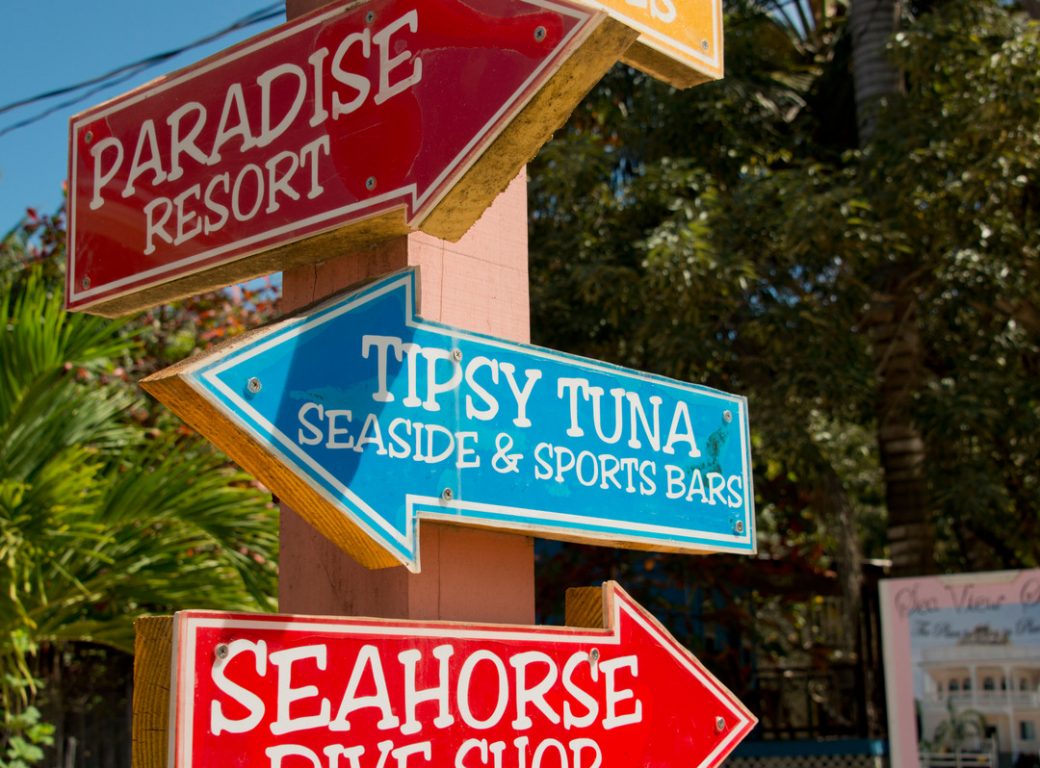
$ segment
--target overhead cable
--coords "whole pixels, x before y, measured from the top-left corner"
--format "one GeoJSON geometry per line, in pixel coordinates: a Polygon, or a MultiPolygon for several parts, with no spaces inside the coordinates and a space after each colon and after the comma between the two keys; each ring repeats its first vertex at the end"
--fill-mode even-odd
{"type": "Polygon", "coordinates": [[[70,94],[75,96],[0,129],[0,136],[37,122],[54,113],[68,108],[114,86],[124,82],[147,70],[193,49],[207,44],[236,31],[280,17],[284,14],[284,3],[275,3],[252,12],[221,29],[183,46],[149,56],[138,61],[123,65],[103,74],[81,82],[55,89],[0,106],[0,114],[70,94]]]}

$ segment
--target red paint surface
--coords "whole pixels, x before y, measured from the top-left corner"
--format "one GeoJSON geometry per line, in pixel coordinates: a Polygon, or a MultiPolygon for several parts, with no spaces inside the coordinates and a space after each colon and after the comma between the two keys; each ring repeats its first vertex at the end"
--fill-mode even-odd
{"type": "Polygon", "coordinates": [[[81,308],[330,229],[338,228],[402,205],[411,226],[420,227],[422,219],[556,69],[591,14],[562,0],[485,0],[477,5],[461,0],[372,0],[359,4],[338,3],[245,42],[211,58],[74,117],[70,125],[70,236],[67,299],[70,308],[81,308]],[[260,142],[266,113],[270,141],[260,142]]]}
{"type": "Polygon", "coordinates": [[[408,768],[424,766],[518,768],[635,768],[639,766],[717,766],[754,725],[755,718],[632,600],[613,585],[614,620],[610,630],[496,626],[355,619],[257,616],[197,612],[179,613],[176,631],[176,705],[172,730],[176,768],[275,766],[294,768],[408,768]],[[408,701],[408,689],[431,692],[429,699],[408,701]],[[222,660],[220,646],[231,651],[222,660]]]}

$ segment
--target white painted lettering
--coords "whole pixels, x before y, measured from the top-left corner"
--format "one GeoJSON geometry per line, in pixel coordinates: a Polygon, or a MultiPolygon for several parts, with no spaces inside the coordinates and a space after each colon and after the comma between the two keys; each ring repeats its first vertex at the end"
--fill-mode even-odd
{"type": "Polygon", "coordinates": [[[566,433],[570,437],[580,437],[584,435],[584,430],[578,425],[578,415],[577,398],[579,390],[584,399],[588,401],[588,383],[586,379],[561,377],[557,381],[557,398],[563,398],[565,391],[569,397],[569,409],[570,421],[566,433]]]}
{"type": "Polygon", "coordinates": [[[195,184],[176,196],[173,201],[177,214],[176,236],[173,244],[178,245],[193,238],[202,231],[203,222],[193,210],[185,211],[185,201],[192,199],[199,199],[201,195],[201,188],[200,184],[195,184]],[[186,223],[196,220],[194,225],[186,229],[186,223]]]}
{"type": "Polygon", "coordinates": [[[134,183],[139,176],[148,171],[153,172],[152,182],[153,186],[160,183],[166,179],[166,174],[162,165],[154,121],[150,118],[142,123],[137,142],[127,181],[122,192],[122,197],[126,198],[135,194],[134,183]],[[147,150],[148,154],[148,160],[143,160],[143,153],[147,150]]]}
{"type": "Polygon", "coordinates": [[[405,719],[400,728],[401,734],[408,735],[417,733],[422,729],[422,725],[416,717],[416,709],[419,704],[425,702],[436,702],[438,714],[433,720],[433,725],[438,728],[446,728],[456,721],[449,708],[450,677],[448,663],[455,650],[449,645],[439,645],[433,649],[432,654],[438,662],[438,681],[436,685],[423,690],[417,689],[417,665],[423,654],[418,650],[412,649],[398,653],[398,658],[404,668],[404,695],[405,719]]]}
{"type": "Polygon", "coordinates": [[[499,407],[498,401],[476,380],[476,372],[483,368],[489,368],[492,383],[497,385],[499,381],[499,369],[497,361],[481,356],[476,356],[466,365],[465,378],[466,384],[485,405],[485,409],[477,409],[472,395],[467,394],[465,398],[466,418],[475,418],[482,421],[489,421],[498,413],[499,407]]]}
{"type": "Polygon", "coordinates": [[[338,92],[332,91],[332,115],[335,120],[345,114],[349,114],[357,110],[365,101],[370,91],[371,86],[369,80],[362,75],[343,69],[342,62],[348,51],[355,43],[360,43],[362,56],[366,59],[370,56],[371,50],[370,30],[366,29],[361,32],[353,33],[349,35],[342,40],[333,57],[331,64],[331,73],[334,80],[341,84],[352,88],[358,92],[350,101],[344,102],[338,92]]]}
{"type": "Polygon", "coordinates": [[[379,50],[379,89],[374,99],[375,104],[379,105],[421,81],[422,75],[422,60],[406,48],[391,58],[390,53],[393,34],[406,27],[410,32],[416,33],[418,24],[418,10],[411,10],[373,36],[373,40],[379,50]],[[392,71],[414,58],[411,74],[392,84],[390,80],[392,71]]]}
{"type": "Polygon", "coordinates": [[[184,172],[181,166],[181,156],[185,154],[204,166],[208,163],[208,157],[195,143],[204,126],[206,118],[206,108],[198,102],[191,101],[184,104],[169,115],[166,121],[170,128],[169,171],[167,181],[174,181],[180,178],[184,172]],[[191,113],[195,113],[195,121],[185,134],[182,134],[182,120],[191,113]]]}
{"type": "Polygon", "coordinates": [[[270,662],[278,668],[277,703],[276,707],[277,719],[270,724],[270,731],[275,735],[324,726],[329,723],[331,703],[324,697],[320,698],[319,709],[316,714],[292,717],[290,712],[292,703],[317,697],[319,691],[317,686],[309,685],[296,688],[292,687],[292,672],[294,664],[302,660],[312,659],[317,669],[322,671],[326,670],[327,650],[326,645],[309,645],[277,651],[270,654],[270,662]]]}
{"type": "Polygon", "coordinates": [[[317,418],[321,421],[324,417],[324,410],[321,404],[310,402],[306,402],[300,408],[298,412],[298,420],[302,427],[298,431],[297,442],[301,445],[316,445],[320,444],[323,438],[322,432],[314,423],[307,420],[307,414],[313,411],[317,411],[317,418]],[[303,428],[308,430],[309,434],[305,436],[303,428]]]}
{"type": "Polygon", "coordinates": [[[256,142],[252,135],[241,83],[234,83],[228,88],[222,109],[213,146],[208,161],[208,165],[215,165],[221,161],[220,151],[226,142],[235,137],[240,137],[241,141],[239,151],[243,152],[254,146],[256,142]],[[229,121],[233,116],[236,121],[229,126],[229,121]]]}
{"type": "Polygon", "coordinates": [[[290,184],[291,179],[299,168],[300,162],[295,152],[285,150],[264,162],[268,172],[267,177],[267,190],[268,204],[264,212],[269,213],[276,212],[280,207],[277,197],[279,192],[292,200],[296,201],[300,199],[299,193],[294,190],[290,184]],[[288,167],[279,175],[278,169],[279,163],[287,163],[288,167]]]}
{"type": "Polygon", "coordinates": [[[93,145],[90,150],[90,154],[93,159],[93,191],[90,208],[95,211],[105,203],[101,195],[101,190],[116,176],[122,163],[124,153],[121,141],[115,137],[106,137],[93,145]],[[106,153],[110,155],[109,149],[115,149],[114,159],[106,169],[103,164],[106,153]]]}
{"type": "MultiPolygon", "coordinates": [[[[505,664],[492,652],[485,650],[478,650],[468,656],[459,671],[456,694],[456,700],[459,713],[463,721],[468,727],[478,730],[492,728],[500,722],[508,706],[509,688],[505,664]],[[477,666],[482,661],[491,663],[496,676],[495,703],[490,714],[483,720],[474,715],[470,701],[474,673],[477,666]]],[[[479,690],[480,698],[484,697],[490,692],[483,685],[479,690]]]]}
{"type": "Polygon", "coordinates": [[[229,218],[229,212],[227,207],[213,200],[213,191],[219,185],[223,186],[224,196],[228,195],[230,191],[230,173],[225,173],[212,177],[208,183],[204,195],[204,203],[207,209],[219,217],[215,223],[207,214],[204,225],[204,233],[208,235],[221,229],[227,222],[229,218]]]}
{"type": "Polygon", "coordinates": [[[349,427],[343,426],[337,426],[337,419],[342,418],[349,424],[352,419],[352,414],[351,410],[341,409],[326,409],[325,414],[328,424],[328,429],[327,433],[328,437],[325,447],[331,449],[349,449],[354,447],[354,438],[350,434],[349,427]],[[349,436],[344,442],[339,440],[339,436],[349,436]]]}
{"type": "Polygon", "coordinates": [[[155,236],[168,244],[173,244],[173,237],[166,231],[165,226],[173,211],[173,203],[167,198],[157,197],[144,206],[144,211],[146,222],[146,230],[145,237],[146,246],[143,252],[146,256],[157,250],[154,241],[155,236]],[[162,212],[156,220],[155,211],[162,206],[162,212]]]}
{"type": "Polygon", "coordinates": [[[631,689],[618,689],[616,677],[620,670],[629,670],[633,678],[638,677],[638,656],[626,656],[600,662],[599,666],[605,678],[605,715],[602,721],[602,727],[607,730],[635,723],[642,722],[642,703],[631,689]],[[632,698],[634,702],[630,712],[618,714],[617,704],[632,698]]]}
{"type": "Polygon", "coordinates": [[[210,729],[215,736],[224,733],[246,733],[255,728],[261,721],[265,712],[265,705],[263,700],[253,692],[228,679],[226,675],[227,666],[239,655],[247,652],[253,654],[255,661],[254,667],[256,674],[262,677],[266,675],[267,663],[267,647],[264,641],[255,642],[239,639],[228,643],[228,652],[224,660],[215,660],[211,669],[212,680],[218,689],[248,711],[247,717],[235,720],[226,717],[221,702],[215,700],[211,702],[210,713],[210,729]]]}
{"type": "Polygon", "coordinates": [[[303,104],[306,93],[306,76],[302,68],[292,63],[286,63],[271,68],[257,77],[256,82],[260,88],[261,104],[260,114],[261,118],[260,131],[256,139],[256,145],[262,147],[267,146],[284,133],[296,118],[303,104]],[[276,125],[271,126],[272,114],[272,88],[275,81],[290,75],[296,80],[296,89],[291,105],[281,117],[276,125]]]}
{"type": "Polygon", "coordinates": [[[369,707],[373,707],[379,710],[382,716],[376,726],[381,730],[399,727],[400,720],[393,713],[390,701],[389,693],[378,649],[375,645],[365,645],[360,650],[345,689],[341,703],[334,720],[329,723],[329,729],[335,731],[346,731],[350,729],[348,718],[352,712],[369,707]],[[358,692],[367,669],[376,692],[367,696],[358,696],[358,692]]]}
{"type": "Polygon", "coordinates": [[[550,723],[559,724],[560,717],[545,700],[545,696],[551,689],[558,677],[558,669],[552,658],[541,651],[529,651],[513,655],[509,661],[516,671],[516,686],[515,697],[516,717],[511,723],[513,727],[519,730],[529,729],[534,723],[527,713],[528,705],[532,705],[541,712],[550,723]],[[533,664],[545,665],[546,670],[544,676],[534,685],[529,684],[528,669],[533,664]]]}
{"type": "Polygon", "coordinates": [[[515,368],[511,363],[500,363],[499,367],[506,379],[511,391],[514,396],[517,407],[517,415],[513,420],[514,425],[521,427],[531,427],[531,422],[526,415],[526,407],[535,382],[541,378],[542,374],[540,370],[534,369],[525,370],[525,381],[523,389],[519,388],[514,376],[515,368]]]}

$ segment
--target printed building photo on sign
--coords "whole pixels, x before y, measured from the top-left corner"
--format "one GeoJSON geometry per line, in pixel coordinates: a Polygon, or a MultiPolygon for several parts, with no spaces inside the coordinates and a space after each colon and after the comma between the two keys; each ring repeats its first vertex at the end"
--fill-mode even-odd
{"type": "Polygon", "coordinates": [[[882,581],[881,601],[892,768],[936,768],[947,765],[1006,766],[1021,768],[1040,764],[1040,569],[882,581]]]}

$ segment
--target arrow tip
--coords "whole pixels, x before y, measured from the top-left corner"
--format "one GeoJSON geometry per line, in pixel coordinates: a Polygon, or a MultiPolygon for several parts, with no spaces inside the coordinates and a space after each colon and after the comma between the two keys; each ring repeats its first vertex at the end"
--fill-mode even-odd
{"type": "Polygon", "coordinates": [[[663,625],[615,582],[605,582],[602,589],[603,603],[622,645],[638,652],[640,675],[646,675],[657,695],[645,705],[654,735],[645,758],[648,764],[665,764],[690,763],[697,768],[708,768],[719,765],[757,724],[757,719],[734,694],[703,666],[697,658],[674,638],[663,625]]]}

